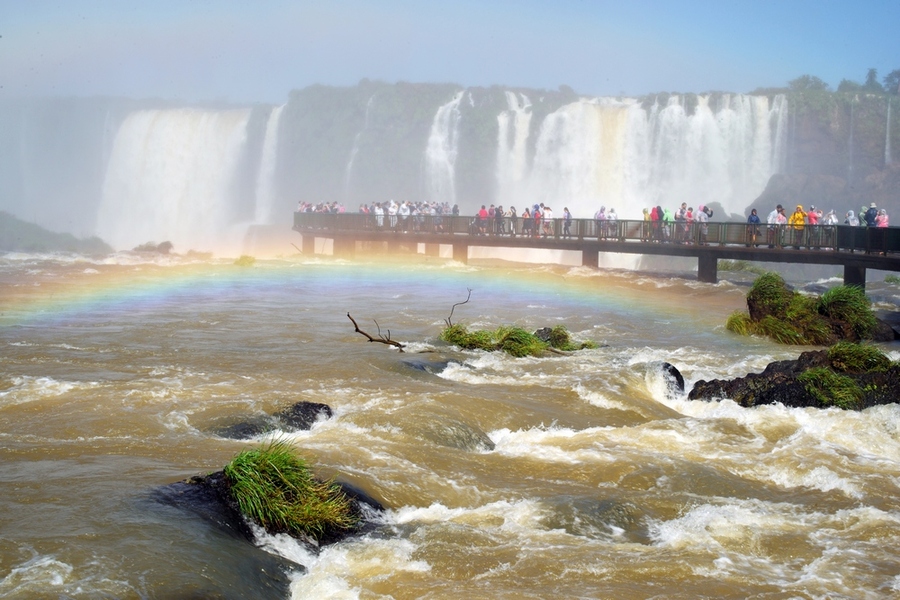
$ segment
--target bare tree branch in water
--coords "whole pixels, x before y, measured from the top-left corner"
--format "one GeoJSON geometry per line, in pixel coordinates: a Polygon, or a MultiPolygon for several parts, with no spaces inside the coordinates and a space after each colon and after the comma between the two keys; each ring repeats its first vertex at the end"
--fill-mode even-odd
{"type": "Polygon", "coordinates": [[[347,315],[348,317],[354,325],[355,331],[366,337],[369,342],[377,342],[396,347],[402,354],[404,345],[396,341],[390,340],[390,330],[387,330],[387,335],[382,334],[377,322],[373,320],[378,328],[378,336],[377,338],[360,329],[357,323],[348,311],[347,315]]]}
{"type": "Polygon", "coordinates": [[[469,302],[471,296],[472,290],[471,288],[467,288],[468,293],[466,301],[456,303],[451,307],[451,311],[449,317],[444,321],[447,323],[448,327],[452,327],[452,318],[453,312],[456,306],[464,304],[469,302]]]}

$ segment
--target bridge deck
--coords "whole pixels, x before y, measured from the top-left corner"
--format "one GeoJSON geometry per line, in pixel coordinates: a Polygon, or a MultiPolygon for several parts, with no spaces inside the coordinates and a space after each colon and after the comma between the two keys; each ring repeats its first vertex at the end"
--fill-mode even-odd
{"type": "Polygon", "coordinates": [[[590,219],[573,219],[567,229],[561,219],[554,219],[538,237],[531,232],[522,233],[520,218],[516,220],[514,234],[510,218],[480,223],[471,217],[411,217],[405,222],[398,217],[385,216],[380,220],[370,214],[294,213],[294,229],[304,235],[304,251],[312,251],[305,241],[317,237],[334,239],[344,251],[353,251],[347,244],[358,241],[385,241],[392,243],[448,244],[454,246],[454,259],[466,262],[469,246],[484,247],[532,248],[579,251],[584,265],[597,266],[600,252],[690,257],[698,259],[698,277],[703,281],[716,281],[717,259],[843,266],[845,282],[864,286],[866,269],[900,271],[900,227],[872,228],[841,225],[831,226],[806,226],[801,229],[784,226],[750,228],[744,223],[709,223],[706,232],[698,222],[685,226],[679,223],[655,227],[648,222],[624,220],[601,222],[590,219]]]}

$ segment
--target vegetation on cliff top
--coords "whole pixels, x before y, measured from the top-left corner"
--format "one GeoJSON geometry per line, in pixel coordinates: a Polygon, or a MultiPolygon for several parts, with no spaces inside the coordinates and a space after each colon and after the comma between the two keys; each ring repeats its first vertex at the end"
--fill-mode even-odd
{"type": "Polygon", "coordinates": [[[112,253],[114,249],[97,237],[93,237],[86,239],[79,239],[68,233],[57,233],[51,232],[37,225],[23,221],[6,212],[0,211],[0,251],[7,252],[66,252],[90,255],[104,255],[112,253]]]}
{"type": "Polygon", "coordinates": [[[827,291],[819,298],[804,295],[790,289],[778,273],[768,272],[757,278],[747,296],[749,313],[735,312],[727,320],[726,329],[742,335],[765,335],[780,343],[800,345],[831,345],[841,340],[853,341],[871,338],[877,324],[871,305],[862,288],[855,286],[838,286],[827,291]]]}
{"type": "Polygon", "coordinates": [[[244,515],[273,533],[286,533],[294,535],[307,535],[319,540],[334,531],[352,530],[358,523],[351,501],[338,485],[331,481],[320,481],[315,478],[305,462],[287,442],[277,440],[262,448],[242,451],[223,469],[231,495],[244,515]]]}

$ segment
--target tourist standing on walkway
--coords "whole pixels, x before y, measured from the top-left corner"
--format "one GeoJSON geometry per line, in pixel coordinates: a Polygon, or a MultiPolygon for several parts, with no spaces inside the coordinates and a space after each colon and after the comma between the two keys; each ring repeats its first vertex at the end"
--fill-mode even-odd
{"type": "Polygon", "coordinates": [[[706,211],[706,207],[701,205],[698,210],[695,220],[698,224],[699,228],[699,238],[698,245],[708,245],[707,238],[708,240],[708,229],[709,215],[706,211]]]}
{"type": "Polygon", "coordinates": [[[792,240],[795,249],[799,249],[803,242],[803,235],[806,222],[806,214],[804,213],[802,205],[797,205],[794,211],[788,220],[788,224],[792,229],[792,240]]]}
{"type": "Polygon", "coordinates": [[[776,235],[778,216],[783,213],[783,208],[781,204],[778,204],[774,210],[770,212],[767,218],[767,222],[768,226],[767,231],[767,242],[770,248],[774,248],[775,246],[776,235]]]}
{"type": "Polygon", "coordinates": [[[819,213],[815,206],[811,204],[809,212],[806,214],[807,224],[810,226],[807,231],[807,248],[811,245],[814,247],[818,247],[819,243],[819,229],[818,225],[819,217],[819,213]]]}
{"type": "Polygon", "coordinates": [[[563,235],[567,238],[571,237],[571,231],[570,231],[572,220],[572,216],[568,208],[569,207],[564,207],[563,219],[564,221],[564,228],[563,235]]]}
{"type": "Polygon", "coordinates": [[[869,209],[865,211],[864,218],[865,222],[868,227],[876,227],[876,219],[878,215],[878,210],[876,207],[876,202],[871,202],[869,209]]]}
{"type": "Polygon", "coordinates": [[[750,247],[751,245],[758,246],[757,241],[759,231],[759,227],[761,222],[756,210],[754,207],[748,217],[747,224],[747,238],[748,242],[745,246],[750,247]]]}

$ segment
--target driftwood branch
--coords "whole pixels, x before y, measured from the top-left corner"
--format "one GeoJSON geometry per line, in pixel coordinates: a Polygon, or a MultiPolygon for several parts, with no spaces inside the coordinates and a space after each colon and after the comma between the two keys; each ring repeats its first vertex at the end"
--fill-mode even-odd
{"type": "Polygon", "coordinates": [[[367,338],[369,342],[377,342],[396,347],[401,352],[403,352],[404,345],[399,342],[390,339],[390,330],[388,330],[386,335],[382,334],[379,326],[375,320],[376,327],[378,328],[378,337],[374,337],[368,333],[360,329],[357,323],[348,311],[347,315],[355,327],[355,332],[359,333],[367,338]]]}
{"type": "Polygon", "coordinates": [[[450,314],[446,320],[448,326],[452,327],[452,317],[455,307],[469,302],[471,296],[472,290],[471,288],[467,288],[468,293],[466,301],[456,303],[452,305],[451,309],[450,314]]]}

